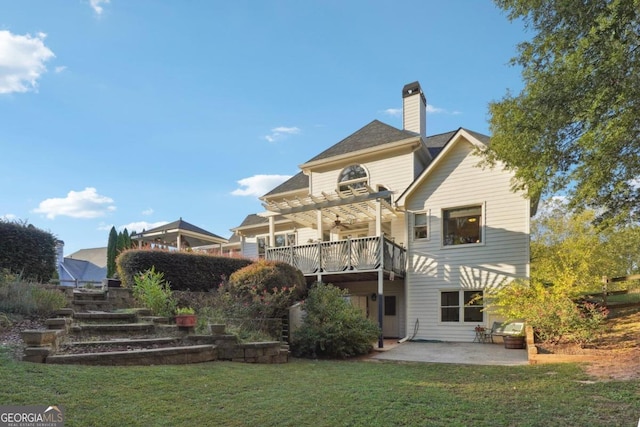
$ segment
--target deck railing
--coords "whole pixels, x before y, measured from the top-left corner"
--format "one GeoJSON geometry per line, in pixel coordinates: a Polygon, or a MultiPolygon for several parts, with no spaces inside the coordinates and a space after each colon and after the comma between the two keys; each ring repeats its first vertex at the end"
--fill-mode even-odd
{"type": "Polygon", "coordinates": [[[306,275],[318,274],[318,272],[329,273],[376,271],[381,269],[404,277],[406,256],[406,249],[387,238],[374,236],[327,242],[318,242],[292,246],[267,248],[265,254],[267,260],[286,262],[298,268],[306,275]],[[379,247],[382,243],[382,253],[379,247]]]}

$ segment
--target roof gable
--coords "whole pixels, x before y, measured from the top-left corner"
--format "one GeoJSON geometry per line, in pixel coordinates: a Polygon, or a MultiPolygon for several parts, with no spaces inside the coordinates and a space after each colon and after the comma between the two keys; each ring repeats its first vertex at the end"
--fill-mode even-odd
{"type": "Polygon", "coordinates": [[[349,136],[304,163],[309,163],[366,149],[418,136],[420,136],[413,132],[398,129],[374,119],[373,121],[349,136]]]}
{"type": "Polygon", "coordinates": [[[277,194],[286,193],[298,190],[309,189],[309,177],[302,172],[299,173],[290,178],[267,193],[263,197],[271,196],[277,194]]]}
{"type": "MultiPolygon", "coordinates": [[[[466,131],[468,130],[461,128],[456,131],[437,136],[442,137],[438,142],[443,142],[446,135],[450,135],[448,140],[444,142],[444,146],[439,149],[437,155],[434,159],[407,188],[398,198],[396,202],[398,206],[403,206],[407,198],[414,192],[417,187],[425,181],[431,172],[442,160],[446,155],[455,145],[461,141],[465,141],[479,148],[487,147],[489,141],[489,137],[475,132],[466,131]]],[[[432,143],[436,143],[435,139],[432,143]]]]}

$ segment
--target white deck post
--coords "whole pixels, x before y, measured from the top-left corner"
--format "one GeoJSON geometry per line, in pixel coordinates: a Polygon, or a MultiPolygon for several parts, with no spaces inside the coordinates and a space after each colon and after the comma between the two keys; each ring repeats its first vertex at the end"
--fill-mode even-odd
{"type": "Polygon", "coordinates": [[[376,236],[378,236],[379,242],[379,249],[378,258],[379,262],[378,273],[378,287],[377,291],[378,309],[378,321],[380,329],[380,332],[378,344],[378,348],[383,348],[384,346],[383,336],[384,298],[383,286],[384,282],[384,241],[382,231],[382,204],[380,199],[376,199],[375,205],[376,209],[376,236]]]}
{"type": "Polygon", "coordinates": [[[273,216],[269,216],[269,241],[267,245],[267,246],[272,247],[276,246],[275,245],[275,216],[271,215],[273,216]]]}

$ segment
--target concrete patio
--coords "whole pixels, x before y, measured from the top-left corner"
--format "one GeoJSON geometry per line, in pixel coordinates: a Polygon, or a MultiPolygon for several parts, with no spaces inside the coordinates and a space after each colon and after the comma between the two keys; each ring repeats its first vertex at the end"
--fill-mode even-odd
{"type": "Polygon", "coordinates": [[[375,360],[402,361],[416,362],[439,363],[486,365],[500,365],[505,366],[528,365],[527,350],[507,349],[501,344],[481,343],[433,342],[407,342],[400,344],[393,342],[385,341],[385,348],[376,350],[370,359],[375,360]]]}

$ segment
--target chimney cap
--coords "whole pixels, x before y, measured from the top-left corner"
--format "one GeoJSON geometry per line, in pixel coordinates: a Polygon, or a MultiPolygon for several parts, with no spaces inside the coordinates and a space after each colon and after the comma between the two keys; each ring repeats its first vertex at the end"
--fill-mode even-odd
{"type": "Polygon", "coordinates": [[[418,81],[414,81],[416,82],[409,83],[404,86],[402,90],[402,97],[405,98],[418,94],[420,94],[421,97],[423,101],[426,105],[426,99],[420,85],[418,81]]]}

